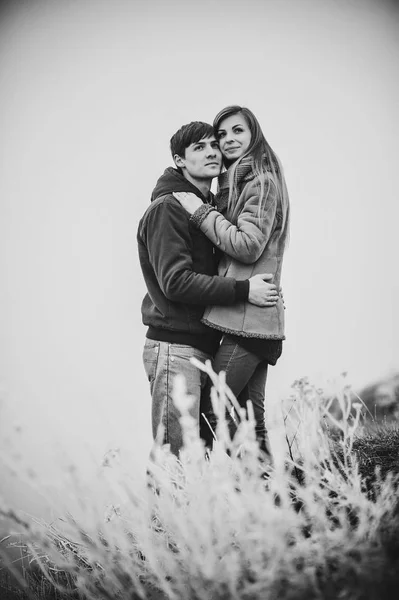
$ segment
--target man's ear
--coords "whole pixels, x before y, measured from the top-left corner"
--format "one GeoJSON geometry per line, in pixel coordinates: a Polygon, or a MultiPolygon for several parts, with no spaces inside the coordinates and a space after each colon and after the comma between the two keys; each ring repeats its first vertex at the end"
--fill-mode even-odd
{"type": "Polygon", "coordinates": [[[179,168],[184,168],[185,166],[185,162],[183,158],[180,156],[181,155],[175,154],[173,158],[174,158],[175,165],[179,168]]]}

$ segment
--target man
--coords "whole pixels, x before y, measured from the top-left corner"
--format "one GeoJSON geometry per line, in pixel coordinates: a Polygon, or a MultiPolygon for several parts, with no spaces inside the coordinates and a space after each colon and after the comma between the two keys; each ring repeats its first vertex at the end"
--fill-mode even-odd
{"type": "Polygon", "coordinates": [[[199,229],[195,227],[190,218],[171,193],[180,191],[193,192],[203,200],[205,212],[213,199],[210,190],[212,179],[220,174],[222,158],[211,124],[192,122],[178,130],[171,139],[170,146],[173,159],[177,168],[167,168],[158,181],[152,194],[152,202],[140,222],[138,230],[139,258],[148,293],[142,303],[142,322],[148,326],[143,358],[152,396],[152,431],[154,440],[170,445],[171,451],[177,455],[183,443],[179,412],[172,399],[174,376],[180,373],[185,376],[187,391],[194,399],[189,413],[199,422],[201,397],[205,388],[207,376],[189,361],[193,357],[203,362],[213,357],[220,340],[220,333],[200,323],[206,305],[226,305],[246,301],[262,306],[269,306],[275,303],[277,292],[275,285],[263,281],[272,276],[258,275],[244,281],[217,276],[217,261],[214,246],[199,229]]]}

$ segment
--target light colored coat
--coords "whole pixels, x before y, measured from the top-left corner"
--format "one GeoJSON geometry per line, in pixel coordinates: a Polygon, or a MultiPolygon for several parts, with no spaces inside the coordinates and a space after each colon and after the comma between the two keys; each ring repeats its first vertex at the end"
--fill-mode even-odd
{"type": "MultiPolygon", "coordinates": [[[[219,275],[241,280],[246,279],[261,273],[273,273],[273,282],[279,290],[284,249],[287,233],[287,227],[282,231],[283,219],[281,205],[271,173],[264,173],[266,200],[259,219],[258,212],[260,185],[259,178],[245,179],[236,206],[235,213],[240,212],[237,216],[227,214],[223,216],[219,211],[211,211],[202,222],[200,228],[206,235],[224,254],[219,265],[219,275]]],[[[246,301],[227,306],[211,306],[206,309],[202,321],[209,326],[225,332],[246,337],[270,339],[285,339],[284,330],[284,306],[280,296],[274,307],[258,307],[246,301]]]]}

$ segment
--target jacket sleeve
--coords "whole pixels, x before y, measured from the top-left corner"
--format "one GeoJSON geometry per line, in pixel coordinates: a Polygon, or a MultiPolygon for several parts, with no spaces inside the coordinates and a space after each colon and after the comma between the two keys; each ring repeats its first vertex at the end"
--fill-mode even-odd
{"type": "Polygon", "coordinates": [[[171,301],[204,306],[209,305],[231,305],[237,300],[236,279],[198,273],[193,270],[192,247],[192,240],[189,230],[188,218],[176,200],[166,199],[151,210],[142,228],[141,237],[148,250],[149,260],[163,294],[171,301]]]}
{"type": "Polygon", "coordinates": [[[243,207],[237,218],[237,225],[232,224],[221,214],[215,210],[208,213],[199,227],[205,234],[218,248],[231,257],[243,263],[250,264],[256,262],[261,255],[273,231],[275,224],[277,202],[275,185],[271,182],[265,181],[266,202],[258,217],[258,210],[260,187],[259,183],[255,180],[248,183],[242,192],[238,201],[238,207],[243,207]]]}

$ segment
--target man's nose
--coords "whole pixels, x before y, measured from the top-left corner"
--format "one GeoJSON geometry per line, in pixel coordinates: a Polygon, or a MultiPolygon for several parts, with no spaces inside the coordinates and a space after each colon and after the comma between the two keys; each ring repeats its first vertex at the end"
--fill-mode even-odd
{"type": "Polygon", "coordinates": [[[213,157],[217,155],[217,149],[214,147],[210,146],[208,147],[207,156],[211,156],[213,157]]]}

